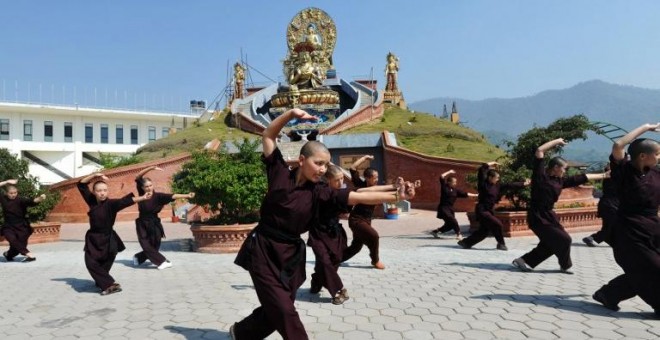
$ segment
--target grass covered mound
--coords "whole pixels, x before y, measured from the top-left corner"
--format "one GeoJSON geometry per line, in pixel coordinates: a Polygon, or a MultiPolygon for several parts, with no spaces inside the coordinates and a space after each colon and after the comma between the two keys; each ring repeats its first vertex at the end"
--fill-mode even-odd
{"type": "Polygon", "coordinates": [[[502,156],[504,152],[487,141],[484,136],[480,133],[460,125],[454,124],[445,119],[441,119],[425,113],[415,113],[395,107],[387,107],[382,119],[350,129],[343,131],[342,134],[372,133],[387,130],[395,133],[400,146],[416,152],[434,156],[477,161],[490,161],[502,156]]]}
{"type": "MultiPolygon", "coordinates": [[[[503,151],[488,142],[483,135],[470,129],[424,113],[415,113],[395,107],[388,107],[385,112],[384,117],[367,124],[343,131],[341,135],[367,133],[379,133],[385,130],[395,133],[400,146],[416,152],[434,156],[477,161],[489,161],[503,155],[503,151]]],[[[188,128],[166,137],[149,143],[138,150],[135,156],[140,161],[148,161],[171,156],[200,149],[207,143],[215,138],[223,142],[228,141],[241,141],[246,137],[252,139],[261,137],[227,125],[227,113],[221,113],[212,121],[201,124],[192,124],[188,128]]]]}

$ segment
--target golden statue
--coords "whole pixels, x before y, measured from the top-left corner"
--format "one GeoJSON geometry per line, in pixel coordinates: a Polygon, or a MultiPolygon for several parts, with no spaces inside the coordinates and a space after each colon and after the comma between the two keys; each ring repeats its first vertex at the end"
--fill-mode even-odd
{"type": "Polygon", "coordinates": [[[299,89],[314,89],[320,87],[322,84],[324,76],[316,66],[312,62],[311,56],[309,52],[303,51],[298,54],[298,59],[295,69],[291,73],[288,80],[290,85],[299,89]]]}
{"type": "Polygon", "coordinates": [[[234,88],[233,99],[241,99],[244,97],[244,93],[245,69],[241,64],[237,62],[234,66],[234,88]]]}
{"type": "Polygon", "coordinates": [[[387,63],[385,68],[386,84],[385,91],[396,92],[398,91],[397,77],[397,73],[399,69],[398,59],[393,53],[389,52],[387,56],[387,63]]]}
{"type": "Polygon", "coordinates": [[[333,69],[332,56],[336,41],[336,28],[334,23],[327,13],[317,8],[306,8],[298,13],[288,25],[286,37],[288,52],[283,62],[283,69],[285,77],[289,85],[288,89],[285,87],[270,99],[273,107],[294,106],[298,104],[330,104],[334,105],[339,103],[339,96],[337,92],[322,86],[328,70],[333,69]]]}

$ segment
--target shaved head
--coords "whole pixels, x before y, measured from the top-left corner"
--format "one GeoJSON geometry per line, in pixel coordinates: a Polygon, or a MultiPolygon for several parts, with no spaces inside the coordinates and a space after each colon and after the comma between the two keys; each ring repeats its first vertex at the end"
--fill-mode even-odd
{"type": "Polygon", "coordinates": [[[300,155],[307,157],[321,153],[328,153],[329,155],[329,151],[327,148],[323,143],[316,141],[309,141],[301,148],[300,153],[300,155]]]}

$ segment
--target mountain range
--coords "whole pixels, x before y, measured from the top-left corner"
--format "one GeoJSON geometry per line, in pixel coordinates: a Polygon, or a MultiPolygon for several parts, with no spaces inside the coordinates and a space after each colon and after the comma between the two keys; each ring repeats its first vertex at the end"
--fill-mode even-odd
{"type": "MultiPolygon", "coordinates": [[[[481,100],[470,100],[448,97],[440,97],[420,101],[409,104],[409,109],[438,116],[442,116],[444,104],[450,112],[454,101],[463,124],[482,133],[494,144],[501,145],[503,140],[514,140],[517,135],[535,126],[544,126],[559,118],[582,113],[595,122],[605,122],[629,130],[643,123],[660,121],[660,90],[613,84],[598,80],[590,80],[566,89],[543,91],[537,94],[525,97],[504,99],[492,98],[481,100]]],[[[611,141],[603,137],[591,133],[586,141],[573,142],[566,149],[565,156],[579,161],[596,161],[606,159],[611,147],[611,141]]]]}

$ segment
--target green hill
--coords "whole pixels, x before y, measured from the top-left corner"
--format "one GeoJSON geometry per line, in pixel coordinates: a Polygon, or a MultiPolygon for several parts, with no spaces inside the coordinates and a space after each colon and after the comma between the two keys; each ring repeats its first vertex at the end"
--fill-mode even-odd
{"type": "MultiPolygon", "coordinates": [[[[396,134],[399,145],[414,151],[435,156],[480,161],[492,160],[502,155],[502,151],[486,141],[483,135],[472,130],[426,114],[419,114],[393,107],[387,107],[383,119],[345,131],[341,134],[367,133],[376,133],[387,130],[396,134]]],[[[208,142],[215,138],[224,141],[232,141],[241,140],[245,137],[252,138],[258,138],[258,136],[230,127],[226,124],[227,113],[223,113],[213,121],[199,125],[195,125],[161,139],[152,142],[144,146],[137,151],[136,156],[140,161],[148,161],[171,156],[201,148],[208,142]]]]}
{"type": "Polygon", "coordinates": [[[342,134],[367,133],[379,132],[387,130],[396,134],[399,145],[413,151],[435,156],[478,161],[490,161],[502,156],[504,152],[487,141],[485,137],[480,133],[460,125],[453,124],[447,120],[437,118],[429,114],[404,110],[397,107],[387,107],[382,120],[359,126],[342,132],[342,134]]]}

